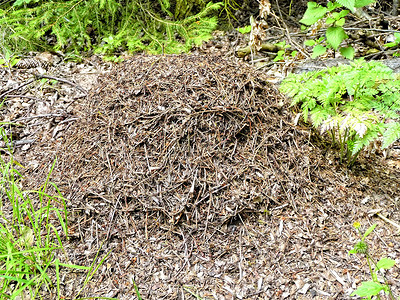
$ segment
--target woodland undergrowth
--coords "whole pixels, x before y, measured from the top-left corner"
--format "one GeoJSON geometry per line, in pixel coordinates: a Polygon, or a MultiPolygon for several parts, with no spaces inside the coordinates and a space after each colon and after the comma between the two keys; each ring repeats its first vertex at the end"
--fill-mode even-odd
{"type": "Polygon", "coordinates": [[[222,2],[215,3],[198,0],[160,0],[156,1],[144,0],[127,1],[123,0],[60,0],[56,1],[44,0],[18,0],[13,3],[9,1],[0,5],[0,44],[2,53],[9,52],[16,54],[26,50],[39,51],[49,50],[75,53],[90,52],[106,54],[113,54],[124,51],[136,52],[145,51],[151,53],[178,53],[187,51],[211,37],[211,33],[217,26],[217,11],[227,4],[222,2]]]}

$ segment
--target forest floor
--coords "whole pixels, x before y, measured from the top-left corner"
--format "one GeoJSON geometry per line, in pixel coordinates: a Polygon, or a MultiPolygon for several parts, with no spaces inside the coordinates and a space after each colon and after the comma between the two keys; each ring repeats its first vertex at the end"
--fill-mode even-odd
{"type": "MultiPolygon", "coordinates": [[[[158,56],[137,55],[118,64],[106,63],[94,56],[81,63],[65,62],[54,56],[55,66],[47,70],[41,68],[1,70],[1,78],[9,88],[18,87],[37,74],[36,81],[9,94],[0,113],[2,120],[23,124],[13,129],[15,159],[24,167],[22,185],[36,189],[43,183],[56,157],[57,162],[51,177],[68,201],[70,239],[64,241],[67,258],[60,252],[60,260],[79,265],[90,265],[98,253],[100,258],[111,251],[104,265],[99,269],[82,294],[88,297],[114,297],[120,299],[136,299],[135,282],[143,299],[350,299],[350,295],[364,280],[370,280],[368,265],[362,256],[348,254],[360,237],[352,224],[359,222],[364,230],[374,224],[379,225],[367,239],[372,258],[390,257],[398,264],[385,274],[395,295],[400,296],[400,230],[386,220],[391,220],[398,224],[400,219],[400,151],[394,148],[387,158],[377,148],[362,154],[352,169],[340,163],[336,152],[309,127],[294,121],[296,115],[288,100],[276,88],[287,73],[296,68],[294,62],[265,63],[263,53],[246,63],[235,56],[236,50],[248,44],[242,35],[235,31],[227,33],[217,33],[215,38],[191,54],[158,56]]],[[[61,293],[66,300],[74,297],[85,279],[85,273],[64,271],[61,293]]]]}

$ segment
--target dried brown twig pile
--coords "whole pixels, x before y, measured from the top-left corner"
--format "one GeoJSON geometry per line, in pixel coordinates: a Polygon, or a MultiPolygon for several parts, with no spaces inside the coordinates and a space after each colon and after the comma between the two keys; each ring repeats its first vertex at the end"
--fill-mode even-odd
{"type": "Polygon", "coordinates": [[[138,56],[125,62],[108,75],[100,79],[99,87],[89,97],[89,102],[81,105],[81,120],[72,127],[74,134],[67,138],[60,152],[61,174],[60,182],[69,183],[67,198],[99,197],[111,200],[124,199],[137,209],[142,209],[162,211],[171,222],[225,221],[245,210],[257,210],[258,204],[283,204],[288,198],[295,207],[295,199],[304,195],[304,190],[300,188],[307,180],[308,160],[298,156],[300,149],[294,140],[295,130],[289,123],[290,116],[285,109],[282,96],[267,81],[266,76],[245,65],[215,57],[184,55],[180,56],[156,57],[138,56]]]}
{"type": "MultiPolygon", "coordinates": [[[[137,283],[143,299],[186,299],[195,292],[206,299],[281,299],[308,299],[318,295],[349,300],[349,295],[363,278],[359,269],[359,260],[349,256],[348,251],[358,241],[352,223],[378,222],[381,229],[371,249],[376,254],[382,239],[399,246],[398,237],[393,235],[393,229],[370,212],[371,208],[382,208],[389,220],[399,220],[400,171],[377,156],[362,156],[351,171],[337,162],[334,152],[316,145],[321,142],[308,128],[292,125],[292,115],[285,100],[268,81],[267,75],[243,64],[213,56],[182,55],[161,57],[137,56],[116,66],[112,72],[99,77],[98,85],[85,97],[68,102],[69,123],[51,139],[47,131],[27,152],[20,151],[20,161],[25,164],[26,184],[42,184],[55,153],[59,159],[51,177],[68,201],[70,239],[66,242],[68,255],[74,264],[89,265],[99,252],[111,253],[107,260],[107,266],[87,288],[87,297],[94,295],[130,299],[135,297],[132,279],[137,283]]],[[[73,273],[66,275],[65,295],[76,295],[77,276],[73,273]]],[[[398,257],[399,249],[385,244],[385,249],[393,258],[398,257]]],[[[398,290],[398,282],[393,281],[393,290],[398,290]]],[[[398,157],[391,160],[398,167],[398,157]]],[[[398,278],[396,271],[389,278],[398,278]]]]}

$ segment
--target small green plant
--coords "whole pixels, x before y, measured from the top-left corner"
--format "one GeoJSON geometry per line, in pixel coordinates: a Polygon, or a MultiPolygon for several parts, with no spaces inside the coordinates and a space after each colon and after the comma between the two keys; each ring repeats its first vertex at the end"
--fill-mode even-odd
{"type": "MultiPolygon", "coordinates": [[[[398,48],[400,44],[400,33],[396,32],[395,31],[394,36],[395,40],[392,42],[386,43],[384,46],[388,48],[398,48]]],[[[400,56],[400,53],[398,52],[397,52],[392,55],[396,57],[400,56]]]]}
{"type": "Polygon", "coordinates": [[[233,0],[224,0],[223,3],[224,6],[222,12],[221,11],[220,16],[221,18],[221,13],[223,12],[226,14],[225,19],[226,19],[230,22],[228,23],[231,24],[231,18],[235,20],[237,20],[233,12],[238,10],[242,7],[240,5],[233,0]]]}
{"type": "Polygon", "coordinates": [[[6,51],[3,57],[4,58],[0,58],[0,66],[4,67],[11,68],[15,65],[17,64],[20,59],[16,57],[11,55],[9,51],[6,51]]]}
{"type": "Polygon", "coordinates": [[[313,49],[312,58],[315,58],[325,53],[328,48],[333,48],[335,51],[339,49],[340,53],[345,57],[349,59],[354,59],[354,48],[350,46],[348,47],[343,47],[339,48],[340,44],[349,37],[344,30],[343,27],[345,23],[345,18],[349,12],[373,3],[376,0],[337,0],[333,2],[329,1],[328,2],[326,7],[320,5],[315,2],[307,2],[308,7],[303,17],[300,22],[308,26],[315,25],[318,29],[324,26],[327,26],[325,37],[323,37],[317,40],[307,40],[304,45],[314,47],[313,49]],[[348,8],[337,12],[336,10],[343,7],[348,8]]]}
{"type": "Polygon", "coordinates": [[[246,25],[248,26],[237,28],[236,30],[241,33],[243,34],[250,33],[252,28],[252,26],[250,25],[246,25]]]}
{"type": "Polygon", "coordinates": [[[373,295],[380,299],[379,293],[384,290],[384,293],[389,294],[390,299],[395,299],[388,283],[387,279],[386,279],[382,270],[387,270],[391,268],[395,265],[395,261],[386,257],[381,259],[376,263],[369,253],[369,248],[366,242],[366,238],[370,235],[377,225],[375,224],[370,227],[363,234],[360,228],[361,227],[360,223],[356,222],[355,221],[354,226],[360,236],[360,241],[356,243],[352,250],[349,251],[350,254],[362,254],[366,258],[369,268],[372,279],[372,281],[366,281],[362,282],[360,287],[356,288],[358,289],[352,293],[351,296],[367,297],[367,299],[372,299],[373,295]],[[382,276],[384,284],[380,282],[378,276],[379,272],[382,276]]]}
{"type": "Polygon", "coordinates": [[[16,0],[13,5],[16,6],[20,6],[25,4],[36,3],[40,1],[41,0],[16,0]]]}
{"type": "MultiPolygon", "coordinates": [[[[288,56],[287,52],[286,54],[286,49],[291,47],[289,46],[291,45],[287,45],[285,41],[284,41],[274,44],[283,50],[281,50],[278,51],[276,56],[273,61],[285,61],[285,60],[288,56]]],[[[291,57],[295,57],[297,55],[298,51],[293,50],[290,54],[291,57]]]]}
{"type": "MultiPolygon", "coordinates": [[[[65,205],[62,197],[49,196],[45,191],[47,187],[48,181],[46,181],[42,189],[38,191],[22,191],[17,180],[22,175],[13,167],[17,164],[11,156],[7,162],[0,157],[0,179],[1,199],[7,199],[12,209],[11,219],[1,213],[0,234],[0,274],[1,281],[0,294],[9,295],[14,298],[25,290],[29,290],[31,297],[35,298],[41,286],[52,284],[47,271],[55,257],[55,250],[62,249],[62,244],[59,230],[49,221],[54,217],[58,220],[63,233],[67,236],[67,223],[65,205]],[[64,210],[55,207],[53,203],[63,206],[64,210]],[[14,281],[17,285],[12,288],[14,281]]],[[[4,132],[4,128],[0,128],[5,145],[11,144],[4,132]]],[[[7,152],[12,153],[11,149],[7,147],[7,152]]],[[[4,207],[3,201],[0,206],[4,207]]]]}
{"type": "Polygon", "coordinates": [[[349,166],[353,164],[361,150],[378,139],[382,138],[382,149],[387,148],[400,137],[400,125],[398,121],[400,117],[400,95],[398,91],[400,80],[389,68],[378,62],[366,62],[360,59],[351,63],[351,65],[343,65],[318,71],[299,74],[291,74],[282,82],[280,90],[293,98],[291,106],[300,105],[305,122],[311,119],[312,125],[320,130],[321,134],[328,132],[332,140],[332,144],[340,149],[340,161],[346,160],[349,166]]]}

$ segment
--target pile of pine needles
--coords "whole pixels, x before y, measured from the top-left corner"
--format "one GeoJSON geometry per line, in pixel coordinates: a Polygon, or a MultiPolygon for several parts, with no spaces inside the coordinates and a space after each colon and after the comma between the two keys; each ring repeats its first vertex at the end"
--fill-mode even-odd
{"type": "Polygon", "coordinates": [[[249,211],[264,211],[272,206],[290,205],[296,210],[296,202],[309,198],[311,194],[322,196],[317,184],[311,181],[310,168],[319,161],[310,162],[310,158],[304,154],[309,148],[308,130],[301,130],[292,124],[293,115],[283,97],[263,73],[241,63],[214,56],[184,55],[158,56],[139,55],[116,66],[114,71],[101,78],[97,89],[93,90],[80,108],[80,121],[73,125],[59,152],[60,185],[66,198],[106,201],[113,203],[120,201],[129,206],[129,210],[160,211],[172,225],[180,222],[195,223],[199,222],[221,224],[249,211]]]}

